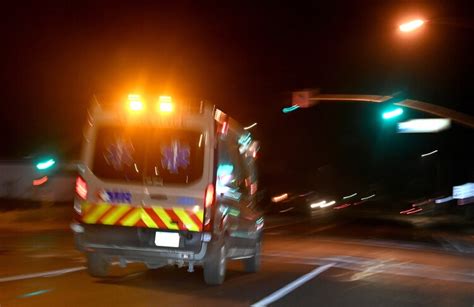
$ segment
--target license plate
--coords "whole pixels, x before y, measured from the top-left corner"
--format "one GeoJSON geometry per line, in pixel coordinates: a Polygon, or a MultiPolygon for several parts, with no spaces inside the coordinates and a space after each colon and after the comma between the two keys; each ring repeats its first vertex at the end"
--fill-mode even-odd
{"type": "Polygon", "coordinates": [[[156,232],[155,235],[155,244],[156,246],[169,247],[179,247],[179,243],[180,237],[179,233],[169,232],[156,232]]]}

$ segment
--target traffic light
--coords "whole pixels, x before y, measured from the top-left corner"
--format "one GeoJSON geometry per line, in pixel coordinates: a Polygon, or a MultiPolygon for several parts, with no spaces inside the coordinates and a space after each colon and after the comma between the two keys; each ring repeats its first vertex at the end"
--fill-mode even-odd
{"type": "Polygon", "coordinates": [[[56,163],[55,159],[51,158],[40,161],[36,164],[36,168],[39,170],[45,170],[49,169],[55,165],[56,163]]]}
{"type": "Polygon", "coordinates": [[[382,113],[382,117],[385,121],[386,120],[398,117],[403,114],[404,110],[400,107],[391,107],[391,108],[387,110],[382,113]]]}

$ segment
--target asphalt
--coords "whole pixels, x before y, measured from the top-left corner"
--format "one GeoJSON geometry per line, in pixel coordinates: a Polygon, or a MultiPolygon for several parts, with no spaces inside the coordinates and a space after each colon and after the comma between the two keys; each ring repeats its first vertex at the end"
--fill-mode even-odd
{"type": "Polygon", "coordinates": [[[268,304],[272,306],[474,306],[474,251],[469,232],[460,237],[461,231],[448,232],[434,227],[420,227],[420,223],[414,219],[412,224],[404,222],[360,217],[356,218],[340,216],[305,218],[291,215],[287,216],[271,216],[266,219],[262,267],[260,272],[253,274],[245,273],[239,261],[229,262],[225,283],[221,286],[208,286],[203,283],[202,269],[196,268],[195,273],[188,273],[185,268],[168,267],[150,270],[141,264],[130,264],[127,268],[113,267],[110,277],[103,279],[92,278],[86,273],[84,257],[74,249],[71,232],[62,227],[24,232],[2,231],[0,235],[0,306],[198,306],[243,306],[268,304]]]}

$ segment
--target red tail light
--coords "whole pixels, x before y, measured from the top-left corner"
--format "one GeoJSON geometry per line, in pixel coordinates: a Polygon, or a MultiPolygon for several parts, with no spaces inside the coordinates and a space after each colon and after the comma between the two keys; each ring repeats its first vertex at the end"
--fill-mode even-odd
{"type": "Polygon", "coordinates": [[[215,189],[213,184],[209,184],[206,189],[205,193],[204,202],[204,208],[205,206],[204,213],[204,231],[210,231],[212,228],[211,221],[212,211],[212,207],[214,203],[215,199],[215,189]]]}
{"type": "Polygon", "coordinates": [[[76,180],[75,190],[78,197],[84,200],[86,200],[88,191],[87,188],[87,184],[85,180],[82,177],[78,176],[76,180]]]}

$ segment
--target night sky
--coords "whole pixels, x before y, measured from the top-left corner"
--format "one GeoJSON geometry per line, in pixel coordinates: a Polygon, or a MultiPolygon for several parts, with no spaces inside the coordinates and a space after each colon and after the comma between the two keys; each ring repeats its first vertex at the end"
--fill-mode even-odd
{"type": "MultiPolygon", "coordinates": [[[[279,110],[285,105],[292,90],[303,88],[320,88],[323,93],[389,94],[401,91],[408,97],[441,105],[472,114],[474,53],[474,13],[468,2],[446,1],[321,1],[279,4],[271,2],[256,4],[237,2],[232,5],[222,2],[204,4],[190,1],[172,5],[168,2],[137,3],[81,1],[47,2],[4,6],[1,22],[2,47],[0,51],[2,100],[0,158],[16,159],[41,152],[53,151],[67,158],[77,158],[88,102],[94,94],[102,100],[112,100],[134,91],[169,94],[211,100],[244,124],[260,122],[255,134],[262,140],[263,155],[268,167],[264,174],[292,169],[296,177],[311,176],[305,169],[351,169],[344,176],[362,178],[368,181],[381,177],[380,158],[395,141],[384,143],[391,128],[382,128],[375,105],[324,104],[285,118],[279,110]],[[403,37],[397,33],[397,24],[405,19],[420,16],[437,20],[446,24],[431,24],[415,35],[403,37]],[[299,161],[293,168],[290,161],[299,161]]],[[[452,131],[436,136],[412,136],[399,141],[407,155],[389,156],[400,163],[419,151],[442,145],[451,150],[444,160],[451,160],[466,153],[457,146],[473,136],[457,127],[452,131]]],[[[408,112],[408,116],[418,117],[422,114],[408,112]]]]}

